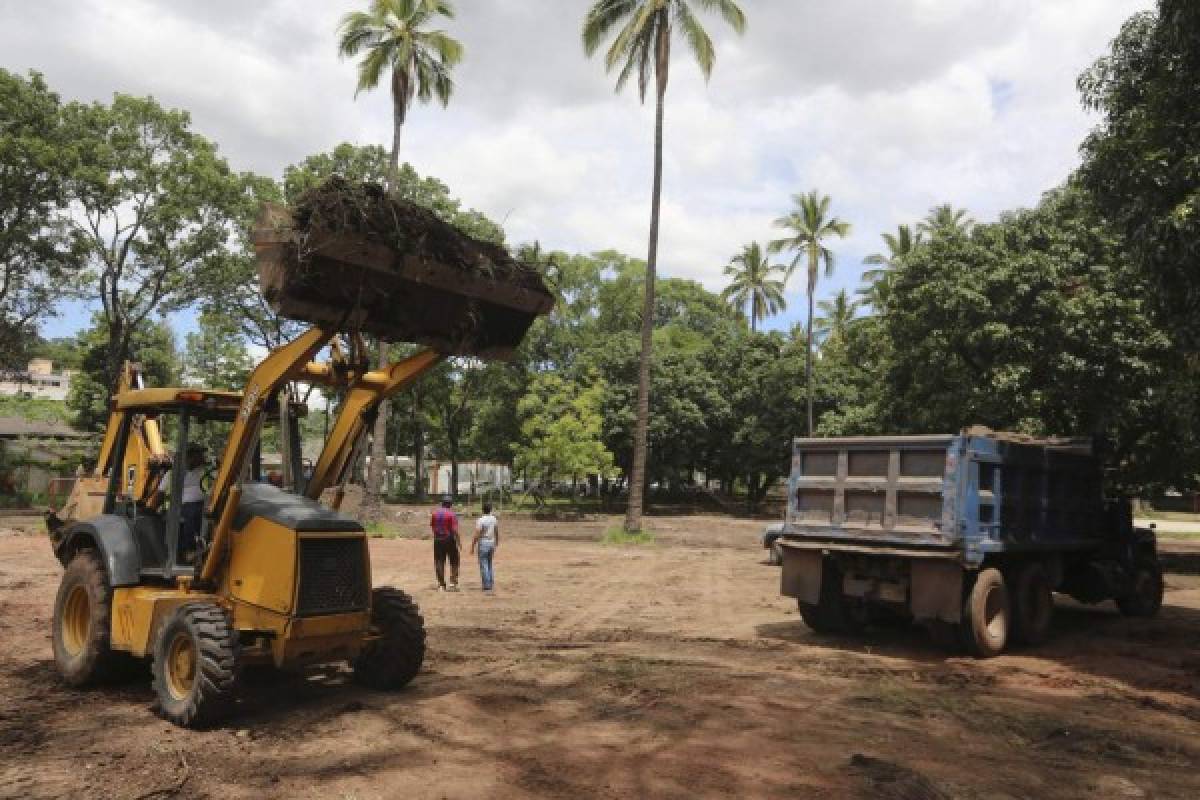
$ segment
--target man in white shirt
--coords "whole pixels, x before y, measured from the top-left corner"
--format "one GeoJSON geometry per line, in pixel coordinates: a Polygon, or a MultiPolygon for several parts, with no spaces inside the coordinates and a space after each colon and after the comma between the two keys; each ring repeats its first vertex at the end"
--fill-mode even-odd
{"type": "Polygon", "coordinates": [[[498,520],[492,513],[492,504],[484,503],[483,508],[483,515],[476,522],[476,532],[471,546],[472,554],[478,549],[478,553],[483,591],[488,592],[493,591],[494,583],[493,556],[499,542],[499,531],[498,520]]]}

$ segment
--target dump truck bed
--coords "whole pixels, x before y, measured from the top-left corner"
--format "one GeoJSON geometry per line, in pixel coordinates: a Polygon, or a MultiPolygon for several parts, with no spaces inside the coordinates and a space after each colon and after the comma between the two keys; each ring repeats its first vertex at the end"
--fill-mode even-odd
{"type": "Polygon", "coordinates": [[[795,440],[784,540],[796,546],[844,547],[859,550],[961,558],[966,563],[980,563],[986,553],[1094,548],[1112,528],[1102,494],[1100,465],[1087,444],[1076,440],[1039,440],[976,429],[956,435],[865,437],[795,440]]]}

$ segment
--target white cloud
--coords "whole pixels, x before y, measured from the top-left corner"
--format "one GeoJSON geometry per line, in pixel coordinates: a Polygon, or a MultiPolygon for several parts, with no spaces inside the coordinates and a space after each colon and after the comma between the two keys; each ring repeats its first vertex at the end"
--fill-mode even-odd
{"type": "MultiPolygon", "coordinates": [[[[1126,16],[1151,6],[1151,0],[743,0],[750,26],[740,40],[710,18],[720,56],[708,86],[680,47],[676,52],[667,108],[661,271],[719,286],[721,265],[747,241],[772,238],[771,220],[788,210],[790,194],[817,187],[833,196],[836,213],[855,224],[855,234],[841,246],[839,273],[822,291],[857,285],[860,258],[879,248],[879,232],[919,218],[932,204],[952,202],[987,220],[1003,209],[1030,204],[1069,174],[1090,121],[1079,106],[1074,84],[1077,74],[1103,53],[1126,16]]],[[[464,202],[503,222],[512,240],[580,250],[616,247],[644,257],[648,223],[653,107],[640,105],[633,91],[616,96],[599,60],[583,58],[578,31],[588,0],[463,0],[449,28],[468,48],[450,109],[417,108],[405,136],[404,155],[420,170],[441,177],[464,202]]],[[[389,144],[390,120],[386,90],[354,97],[354,65],[336,57],[334,30],[342,13],[363,4],[357,0],[209,0],[189,3],[146,0],[0,0],[0,67],[41,70],[67,99],[105,100],[115,91],[155,95],[162,103],[191,110],[196,128],[216,141],[235,167],[279,175],[286,165],[345,140],[389,144]]]]}

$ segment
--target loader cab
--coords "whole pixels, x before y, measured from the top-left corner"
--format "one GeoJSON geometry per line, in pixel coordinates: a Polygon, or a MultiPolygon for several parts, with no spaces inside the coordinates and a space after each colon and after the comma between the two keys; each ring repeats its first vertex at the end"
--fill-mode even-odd
{"type": "MultiPolygon", "coordinates": [[[[206,513],[200,525],[194,554],[182,552],[184,483],[189,469],[189,450],[199,443],[207,447],[209,464],[222,453],[230,429],[243,401],[241,393],[182,389],[142,389],[123,393],[113,400],[120,421],[112,451],[115,455],[105,469],[107,484],[100,514],[125,520],[136,548],[139,576],[144,581],[167,581],[194,575],[206,544],[210,539],[212,522],[206,513]],[[140,456],[139,430],[150,420],[161,436],[161,451],[155,459],[140,456]]],[[[288,443],[279,447],[286,453],[298,452],[299,422],[304,406],[289,402],[281,414],[278,401],[269,405],[263,423],[272,425],[271,437],[288,443]]],[[[259,435],[252,455],[242,477],[247,483],[262,481],[259,435]]],[[[207,468],[201,483],[207,513],[213,468],[207,468]]],[[[298,486],[302,489],[303,474],[296,471],[298,486]]]]}

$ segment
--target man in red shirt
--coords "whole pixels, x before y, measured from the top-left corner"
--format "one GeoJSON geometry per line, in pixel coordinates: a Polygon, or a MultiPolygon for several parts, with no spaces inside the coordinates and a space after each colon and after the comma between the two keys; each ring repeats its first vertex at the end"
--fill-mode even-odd
{"type": "Polygon", "coordinates": [[[440,590],[458,591],[458,580],[461,542],[459,532],[457,515],[452,511],[453,499],[447,495],[442,498],[441,506],[433,511],[430,522],[434,545],[435,571],[440,590]],[[450,582],[448,588],[445,580],[445,563],[447,559],[450,563],[450,582]]]}

